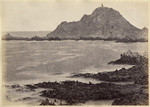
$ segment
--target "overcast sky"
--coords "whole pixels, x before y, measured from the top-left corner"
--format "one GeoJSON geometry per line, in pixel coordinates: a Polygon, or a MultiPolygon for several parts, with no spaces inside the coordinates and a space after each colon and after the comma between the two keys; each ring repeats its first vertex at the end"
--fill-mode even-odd
{"type": "MultiPolygon", "coordinates": [[[[8,1],[2,2],[2,19],[3,31],[51,31],[55,29],[62,21],[67,21],[67,22],[80,20],[83,15],[86,14],[91,14],[97,7],[101,6],[102,2],[100,2],[84,0],[74,2],[64,1],[56,0],[58,1],[49,1],[45,2],[39,1],[21,1],[23,2],[18,1],[12,2],[8,1]]],[[[139,28],[143,28],[144,26],[148,27],[148,4],[144,2],[134,3],[136,2],[119,2],[103,2],[104,7],[109,7],[113,8],[121,13],[123,17],[125,17],[130,23],[139,28]]]]}

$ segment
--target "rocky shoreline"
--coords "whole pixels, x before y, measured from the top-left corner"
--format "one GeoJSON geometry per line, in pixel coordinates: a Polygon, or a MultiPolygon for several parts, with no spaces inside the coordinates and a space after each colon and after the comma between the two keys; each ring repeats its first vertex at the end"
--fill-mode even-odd
{"type": "Polygon", "coordinates": [[[128,52],[121,54],[121,58],[115,61],[112,61],[107,64],[128,64],[133,65],[132,67],[128,68],[129,69],[123,68],[118,70],[116,69],[115,71],[105,72],[100,72],[96,74],[91,73],[87,73],[83,74],[82,73],[73,75],[72,77],[76,77],[91,78],[102,81],[113,82],[132,82],[144,85],[147,85],[148,83],[148,60],[147,56],[143,56],[136,52],[132,52],[129,50],[128,52]]]}
{"type": "MultiPolygon", "coordinates": [[[[35,94],[38,94],[37,98],[42,96],[42,100],[40,99],[37,104],[42,105],[74,105],[83,104],[89,101],[111,100],[113,101],[111,105],[148,105],[148,95],[149,97],[148,90],[148,59],[146,56],[138,55],[140,54],[134,52],[128,51],[128,52],[121,54],[121,57],[119,61],[122,64],[134,64],[132,67],[128,68],[129,69],[123,68],[118,70],[106,72],[100,72],[96,74],[92,73],[87,73],[71,74],[73,75],[69,77],[71,78],[86,78],[90,78],[95,79],[99,81],[99,83],[85,83],[77,81],[68,81],[56,82],[58,81],[52,82],[44,82],[33,84],[26,84],[22,86],[18,84],[12,85],[9,87],[18,92],[35,92],[35,94]],[[118,84],[118,82],[131,82],[132,84],[126,83],[128,84],[118,84]],[[133,63],[129,60],[134,60],[132,59],[136,59],[133,63]]],[[[26,96],[26,97],[19,100],[31,100],[35,98],[31,96],[26,96]]]]}
{"type": "MultiPolygon", "coordinates": [[[[148,58],[144,56],[142,56],[137,53],[133,53],[130,51],[129,51],[126,53],[121,54],[121,58],[119,60],[113,61],[110,63],[108,64],[133,64],[135,65],[128,69],[122,68],[122,69],[109,72],[105,72],[94,74],[89,73],[81,74],[76,74],[71,77],[75,77],[91,78],[102,81],[111,82],[133,82],[132,86],[138,85],[138,87],[143,87],[138,91],[140,92],[133,92],[135,91],[128,92],[122,96],[121,96],[115,100],[112,104],[113,105],[148,105],[148,58]]],[[[130,87],[126,89],[129,91],[131,87],[130,87]]],[[[128,85],[124,85],[127,87],[128,87],[128,85]]],[[[123,87],[124,86],[120,87],[123,88],[123,87]]],[[[121,88],[120,90],[122,90],[121,88]]]]}
{"type": "MultiPolygon", "coordinates": [[[[36,92],[36,90],[41,89],[36,95],[45,99],[44,101],[39,100],[40,104],[38,105],[76,105],[80,103],[85,103],[89,101],[110,100],[114,100],[112,105],[148,105],[149,98],[148,89],[148,57],[140,55],[140,54],[129,51],[120,55],[120,60],[112,61],[107,64],[128,64],[133,66],[127,69],[123,68],[118,70],[106,72],[100,72],[96,74],[90,73],[84,73],[74,74],[69,78],[87,78],[91,78],[99,81],[100,82],[95,84],[90,82],[89,83],[85,83],[77,81],[47,82],[43,82],[35,84],[31,84],[27,83],[22,88],[19,84],[10,86],[16,91],[21,91],[24,89],[30,91],[36,92]],[[132,84],[116,84],[119,82],[132,82],[132,84]],[[54,101],[50,101],[49,99],[54,99],[54,101]]],[[[82,40],[87,41],[95,41],[99,40],[108,41],[114,41],[117,43],[125,43],[144,42],[148,42],[148,29],[144,27],[143,29],[138,28],[133,25],[129,22],[116,10],[112,8],[106,7],[102,5],[102,6],[95,9],[91,14],[87,15],[85,14],[80,20],[71,22],[64,21],[57,26],[55,30],[49,33],[43,37],[35,36],[27,39],[25,34],[21,37],[17,37],[13,36],[9,33],[2,36],[2,40],[10,41],[12,40],[35,41],[54,41],[71,40],[78,41],[82,40]]],[[[84,54],[84,52],[78,54],[78,49],[84,51],[82,47],[78,47],[70,51],[71,48],[76,45],[71,44],[69,48],[67,47],[61,48],[65,45],[69,45],[65,43],[62,47],[55,50],[54,51],[49,48],[45,48],[49,50],[44,50],[44,46],[48,46],[50,45],[40,45],[40,50],[35,50],[43,56],[40,59],[36,52],[37,60],[33,60],[36,62],[31,62],[32,58],[35,54],[33,53],[22,54],[22,52],[20,57],[17,57],[17,61],[23,60],[21,56],[26,55],[33,54],[33,55],[24,60],[29,60],[29,62],[24,62],[21,64],[30,65],[31,63],[30,69],[26,69],[28,66],[23,67],[23,70],[28,71],[33,67],[33,71],[39,69],[38,75],[43,71],[46,73],[50,69],[50,71],[57,71],[56,66],[62,63],[66,63],[65,68],[62,64],[58,69],[59,70],[64,67],[64,71],[73,70],[66,68],[69,65],[71,69],[72,67],[77,69],[80,64],[77,60],[71,62],[72,59],[84,54]],[[45,61],[45,55],[51,54],[51,50],[55,57],[47,57],[50,61],[46,61],[45,65],[39,65],[45,61]],[[57,61],[57,57],[63,58],[60,60],[69,59],[69,61],[61,62],[57,61]],[[49,67],[44,70],[42,68],[47,66],[49,67]],[[56,64],[52,64],[53,58],[56,64]],[[58,53],[64,56],[57,56],[58,53]],[[45,51],[47,54],[40,52],[45,51]],[[68,49],[64,51],[63,49],[68,49]],[[72,63],[70,65],[67,63],[72,63]],[[78,63],[77,65],[75,64],[73,63],[78,63]],[[76,54],[73,53],[76,52],[76,54]]],[[[82,66],[88,67],[94,65],[96,58],[97,54],[93,54],[94,51],[98,53],[102,50],[97,51],[97,44],[95,49],[91,52],[88,50],[85,57],[84,56],[80,59],[89,57],[88,62],[94,57],[93,61],[86,63],[83,62],[87,60],[80,61],[82,66]],[[92,57],[88,56],[93,53],[92,57]]],[[[28,95],[28,97],[22,99],[24,100],[31,100],[32,95],[28,95]]],[[[33,78],[31,72],[26,76],[30,76],[34,79],[34,75],[33,78]]],[[[11,67],[17,67],[18,62],[11,67]]],[[[24,76],[20,75],[15,75],[20,78],[24,76]]],[[[85,49],[94,48],[86,46],[85,49]]],[[[105,51],[105,49],[103,53],[112,52],[110,51],[105,51]]],[[[103,47],[106,49],[114,47],[103,47]]],[[[51,45],[57,47],[57,43],[56,45],[51,45]]],[[[80,69],[85,68],[81,66],[80,69]]],[[[41,77],[39,75],[35,78],[41,77]]],[[[16,70],[12,70],[13,72],[16,70]]]]}
{"type": "MultiPolygon", "coordinates": [[[[43,89],[43,90],[39,92],[40,96],[45,97],[45,101],[44,99],[40,104],[41,105],[76,105],[80,103],[85,103],[88,101],[109,100],[114,100],[112,104],[113,105],[148,105],[148,95],[149,97],[148,90],[148,66],[147,59],[145,62],[145,57],[143,63],[139,64],[140,63],[136,64],[130,68],[127,69],[123,68],[122,69],[109,72],[105,72],[94,74],[90,73],[82,74],[75,74],[69,78],[76,78],[80,77],[85,78],[90,78],[98,80],[100,80],[100,83],[95,84],[90,82],[89,83],[85,83],[77,81],[68,81],[56,82],[58,81],[52,82],[45,82],[34,84],[27,84],[23,87],[29,90],[34,91],[38,89],[43,89]],[[118,82],[133,82],[133,84],[115,84],[118,82]],[[51,101],[47,98],[56,99],[53,101],[51,101]]],[[[20,87],[20,85],[12,85],[11,87],[16,89],[20,87]]],[[[134,56],[134,52],[127,55],[134,56]]],[[[126,55],[128,54],[123,54],[126,55]]]]}
{"type": "Polygon", "coordinates": [[[3,36],[2,39],[2,40],[6,40],[8,41],[13,40],[17,40],[32,41],[47,41],[45,40],[50,41],[56,41],[69,40],[73,40],[77,41],[81,40],[92,41],[98,40],[111,41],[115,41],[116,43],[120,42],[124,43],[128,43],[141,42],[147,42],[149,41],[143,38],[137,39],[133,39],[128,37],[122,38],[116,38],[110,37],[106,38],[98,37],[87,37],[73,38],[64,38],[56,37],[52,37],[46,38],[48,37],[43,37],[35,36],[31,38],[17,37],[12,36],[9,34],[7,34],[3,36]]]}
{"type": "MultiPolygon", "coordinates": [[[[52,98],[61,100],[65,100],[66,101],[65,105],[75,105],[79,103],[85,103],[85,102],[90,100],[94,101],[101,100],[107,100],[117,99],[118,102],[118,98],[121,98],[128,95],[135,94],[140,94],[141,96],[141,92],[146,96],[147,94],[142,92],[145,87],[140,85],[135,84],[133,85],[118,85],[111,83],[104,83],[106,82],[96,84],[88,83],[89,84],[76,81],[64,81],[60,83],[56,82],[45,82],[32,85],[26,85],[26,87],[31,89],[44,88],[45,90],[41,92],[41,96],[43,96],[47,98],[52,98]]],[[[115,104],[116,102],[116,100],[112,103],[115,104]]],[[[43,104],[42,102],[41,104],[43,104]]],[[[46,105],[45,103],[44,105],[46,105]]],[[[49,105],[48,103],[47,105],[49,105]]]]}
{"type": "MultiPolygon", "coordinates": [[[[34,92],[38,89],[43,89],[43,90],[39,92],[40,96],[45,97],[45,100],[44,100],[38,103],[41,105],[77,105],[80,103],[85,103],[88,101],[108,100],[114,100],[112,104],[113,105],[148,105],[148,86],[146,85],[133,84],[119,85],[117,84],[104,82],[100,83],[94,84],[90,82],[88,83],[84,83],[76,81],[63,81],[61,82],[45,82],[34,84],[28,84],[24,86],[24,89],[26,89],[30,90],[34,92]],[[51,99],[55,99],[53,100],[49,100],[49,98],[51,99]]],[[[21,88],[21,86],[17,85],[12,85],[11,87],[15,89],[21,88]]]]}
{"type": "Polygon", "coordinates": [[[120,59],[117,59],[119,60],[109,62],[108,64],[122,64],[137,65],[141,65],[149,63],[148,62],[148,56],[145,52],[146,55],[141,55],[137,52],[131,52],[129,49],[127,52],[123,53],[120,55],[120,59]]]}
{"type": "Polygon", "coordinates": [[[89,73],[81,74],[76,74],[71,77],[78,78],[76,77],[90,78],[102,81],[113,82],[132,82],[144,85],[146,84],[147,86],[148,82],[148,73],[144,70],[147,70],[147,66],[134,66],[128,69],[123,68],[119,70],[117,70],[110,72],[105,72],[94,74],[89,73]]]}

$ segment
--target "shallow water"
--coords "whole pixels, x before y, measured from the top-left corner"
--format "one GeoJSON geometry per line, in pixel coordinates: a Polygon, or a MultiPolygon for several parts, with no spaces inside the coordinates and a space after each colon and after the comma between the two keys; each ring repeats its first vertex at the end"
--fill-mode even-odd
{"type": "MultiPolygon", "coordinates": [[[[122,68],[123,67],[128,68],[132,66],[130,65],[108,65],[107,63],[111,61],[115,60],[119,58],[121,53],[125,52],[129,50],[136,52],[143,53],[148,50],[147,49],[147,43],[117,43],[110,41],[80,41],[67,40],[63,41],[3,41],[3,66],[4,80],[4,84],[19,84],[24,85],[22,84],[36,83],[46,81],[53,81],[76,80],[88,83],[89,81],[93,83],[96,83],[101,82],[93,79],[75,78],[68,77],[74,73],[94,73],[111,71],[122,68]]],[[[7,94],[8,92],[8,96],[12,101],[12,97],[13,98],[18,101],[20,96],[16,91],[17,90],[8,89],[7,94]]],[[[34,93],[30,92],[29,93],[25,95],[31,95],[34,93]]],[[[23,95],[21,98],[24,97],[28,97],[23,95]]],[[[30,100],[33,101],[34,103],[34,100],[30,100]]]]}

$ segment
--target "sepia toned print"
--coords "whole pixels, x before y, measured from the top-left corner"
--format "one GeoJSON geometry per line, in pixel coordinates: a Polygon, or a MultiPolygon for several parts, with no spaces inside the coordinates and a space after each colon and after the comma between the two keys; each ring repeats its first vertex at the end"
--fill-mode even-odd
{"type": "Polygon", "coordinates": [[[2,14],[3,29],[2,30],[2,64],[3,68],[2,72],[3,78],[2,84],[3,90],[3,105],[25,105],[29,106],[33,105],[40,106],[46,105],[47,106],[60,106],[64,105],[69,106],[73,105],[80,106],[98,106],[103,105],[107,106],[118,105],[122,106],[125,105],[144,105],[148,106],[149,97],[148,86],[149,88],[148,75],[148,2],[114,2],[86,1],[46,1],[45,2],[39,1],[3,1],[2,4],[3,9],[2,14]]]}

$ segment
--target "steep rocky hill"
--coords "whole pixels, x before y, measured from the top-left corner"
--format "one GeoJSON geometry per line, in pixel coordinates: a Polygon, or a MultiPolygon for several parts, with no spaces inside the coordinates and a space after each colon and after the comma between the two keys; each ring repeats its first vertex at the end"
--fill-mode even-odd
{"type": "Polygon", "coordinates": [[[95,9],[92,14],[88,15],[84,15],[79,21],[75,22],[67,22],[65,21],[60,24],[55,30],[47,35],[47,38],[56,37],[58,37],[62,39],[68,38],[73,39],[88,38],[90,37],[95,38],[99,38],[105,39],[110,38],[113,40],[118,40],[124,41],[121,39],[127,39],[127,38],[136,40],[139,39],[147,39],[148,29],[146,28],[140,29],[136,27],[131,24],[117,11],[111,8],[105,7],[102,6],[95,9]]]}

